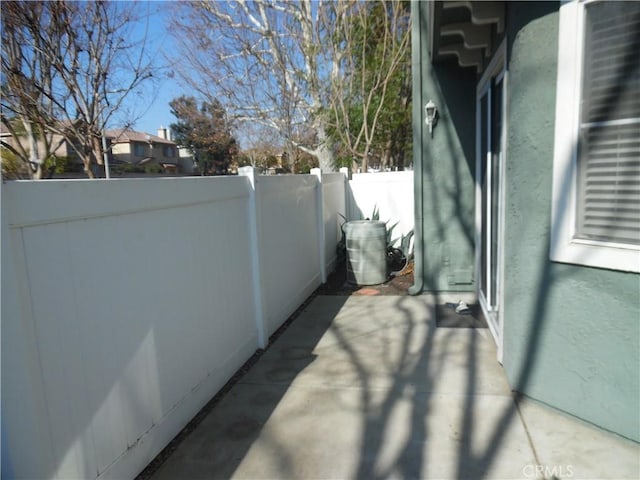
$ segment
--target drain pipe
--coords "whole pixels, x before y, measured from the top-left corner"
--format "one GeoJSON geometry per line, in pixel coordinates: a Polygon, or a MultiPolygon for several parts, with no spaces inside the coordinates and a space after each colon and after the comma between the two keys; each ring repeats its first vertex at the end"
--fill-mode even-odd
{"type": "Polygon", "coordinates": [[[423,138],[422,105],[422,70],[420,45],[421,47],[421,27],[420,2],[411,2],[412,34],[412,89],[414,93],[412,105],[413,133],[413,159],[414,181],[414,208],[415,226],[414,249],[414,283],[408,290],[409,295],[418,295],[424,290],[424,249],[423,184],[423,150],[422,146],[423,138]]]}

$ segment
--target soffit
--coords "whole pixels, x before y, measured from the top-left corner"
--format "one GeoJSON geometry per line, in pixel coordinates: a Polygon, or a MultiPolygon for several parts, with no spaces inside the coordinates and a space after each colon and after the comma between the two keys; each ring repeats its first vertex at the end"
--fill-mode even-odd
{"type": "Polygon", "coordinates": [[[458,66],[475,68],[480,73],[497,46],[497,41],[504,33],[505,23],[506,2],[494,1],[483,2],[463,1],[434,1],[429,4],[430,50],[431,60],[435,63],[452,59],[457,59],[458,66]]]}

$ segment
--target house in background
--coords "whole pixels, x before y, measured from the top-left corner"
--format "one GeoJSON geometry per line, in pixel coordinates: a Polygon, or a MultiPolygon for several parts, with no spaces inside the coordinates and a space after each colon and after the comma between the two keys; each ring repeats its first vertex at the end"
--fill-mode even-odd
{"type": "MultiPolygon", "coordinates": [[[[158,136],[127,129],[109,130],[105,132],[108,145],[110,167],[117,171],[118,167],[128,165],[142,169],[147,169],[155,165],[158,171],[191,173],[194,171],[193,158],[191,154],[187,154],[170,139],[170,134],[166,128],[160,127],[158,136]]],[[[68,159],[70,171],[82,172],[83,166],[82,162],[70,143],[57,134],[53,134],[51,140],[52,145],[58,145],[52,153],[56,156],[68,159]]],[[[4,125],[0,125],[0,137],[4,143],[15,146],[19,141],[26,149],[25,140],[21,137],[15,140],[4,125]]],[[[39,148],[44,148],[43,141],[39,140],[39,148]]]]}
{"type": "Polygon", "coordinates": [[[414,159],[416,212],[416,259],[414,292],[433,292],[446,301],[466,298],[480,302],[513,390],[635,441],[640,439],[640,135],[640,2],[412,2],[414,159]]]}
{"type": "Polygon", "coordinates": [[[155,164],[160,166],[166,171],[177,171],[179,163],[178,148],[174,142],[167,138],[166,128],[158,131],[165,136],[158,136],[136,131],[126,129],[110,130],[105,133],[110,146],[110,156],[111,166],[115,166],[125,164],[129,164],[137,166],[146,166],[155,164]]]}
{"type": "MultiPolygon", "coordinates": [[[[178,170],[183,173],[194,174],[197,170],[197,165],[194,154],[189,148],[177,144],[177,152],[178,170]]],[[[162,126],[158,130],[158,136],[163,139],[172,141],[172,137],[171,130],[162,126]]]]}
{"type": "MultiPolygon", "coordinates": [[[[48,135],[50,143],[53,147],[52,155],[59,158],[64,158],[68,161],[69,169],[81,172],[83,169],[83,164],[72,144],[66,140],[59,134],[52,133],[48,135]]],[[[18,134],[18,138],[15,138],[6,126],[0,123],[0,141],[18,149],[20,144],[28,153],[29,147],[27,138],[18,134]]],[[[40,152],[45,151],[45,144],[41,137],[37,142],[37,147],[40,152]]]]}
{"type": "Polygon", "coordinates": [[[195,159],[194,155],[188,147],[178,146],[178,159],[180,171],[186,173],[197,173],[198,165],[195,159]]]}

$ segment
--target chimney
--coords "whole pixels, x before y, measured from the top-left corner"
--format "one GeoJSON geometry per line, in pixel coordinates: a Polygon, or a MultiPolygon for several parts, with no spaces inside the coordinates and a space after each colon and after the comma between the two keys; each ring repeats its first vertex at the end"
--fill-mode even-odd
{"type": "Polygon", "coordinates": [[[167,135],[167,128],[166,128],[162,126],[158,129],[157,135],[161,138],[167,140],[169,139],[167,135]]]}

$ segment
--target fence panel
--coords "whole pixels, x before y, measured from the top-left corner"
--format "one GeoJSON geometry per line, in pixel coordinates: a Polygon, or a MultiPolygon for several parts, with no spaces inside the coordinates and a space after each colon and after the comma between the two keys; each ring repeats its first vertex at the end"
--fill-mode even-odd
{"type": "Polygon", "coordinates": [[[309,175],[287,175],[283,176],[260,176],[258,183],[258,203],[260,211],[260,226],[259,237],[264,279],[265,324],[268,335],[272,334],[286,319],[321,283],[319,268],[319,234],[317,226],[317,191],[319,183],[316,177],[309,175]]]}
{"type": "Polygon", "coordinates": [[[14,182],[3,186],[3,220],[10,238],[3,238],[3,261],[8,249],[13,261],[3,273],[3,280],[13,281],[16,295],[23,300],[3,305],[3,329],[12,333],[12,339],[2,338],[3,390],[39,392],[44,398],[27,406],[33,411],[25,411],[20,398],[3,395],[3,428],[11,458],[2,467],[13,470],[6,476],[48,478],[127,478],[137,474],[248,358],[256,349],[256,333],[251,295],[251,259],[248,253],[248,187],[245,178],[146,180],[14,182]],[[50,445],[22,428],[25,414],[44,421],[50,445]],[[8,375],[6,384],[4,371],[16,364],[25,376],[8,375]],[[42,455],[33,445],[42,446],[46,459],[29,457],[42,455]]]}
{"type": "Polygon", "coordinates": [[[389,172],[358,174],[354,174],[349,183],[348,205],[349,219],[354,220],[370,218],[376,209],[379,213],[379,219],[387,223],[388,228],[395,224],[392,234],[392,240],[396,242],[402,237],[414,229],[414,204],[413,171],[402,171],[400,172],[389,172]]]}
{"type": "Polygon", "coordinates": [[[334,271],[336,265],[337,255],[336,247],[342,236],[341,227],[347,217],[345,196],[346,190],[346,176],[342,173],[330,173],[322,175],[323,197],[323,205],[325,237],[325,256],[328,272],[334,271]]]}

